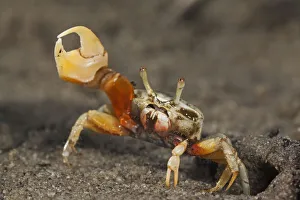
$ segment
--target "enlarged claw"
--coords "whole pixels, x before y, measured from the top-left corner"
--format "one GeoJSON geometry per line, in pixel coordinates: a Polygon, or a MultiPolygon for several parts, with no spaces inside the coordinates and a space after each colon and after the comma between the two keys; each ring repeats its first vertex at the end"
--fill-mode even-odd
{"type": "Polygon", "coordinates": [[[76,26],[65,31],[58,35],[58,39],[55,46],[54,53],[56,63],[58,72],[60,77],[65,80],[75,83],[82,84],[89,82],[93,80],[96,73],[99,69],[103,67],[107,67],[108,63],[108,55],[100,41],[94,33],[89,29],[85,27],[81,26],[76,26]],[[63,46],[61,37],[62,37],[67,35],[71,33],[75,33],[79,35],[81,47],[78,49],[67,52],[65,51],[63,46]]]}

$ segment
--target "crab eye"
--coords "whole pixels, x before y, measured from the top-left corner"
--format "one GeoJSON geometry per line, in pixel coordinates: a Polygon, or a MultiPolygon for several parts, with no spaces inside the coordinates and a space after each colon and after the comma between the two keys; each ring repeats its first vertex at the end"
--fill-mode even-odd
{"type": "Polygon", "coordinates": [[[167,114],[166,114],[160,110],[157,110],[150,105],[145,108],[142,111],[140,115],[140,119],[142,124],[143,124],[144,129],[152,130],[158,133],[164,132],[168,131],[171,126],[171,123],[169,118],[167,114]]]}

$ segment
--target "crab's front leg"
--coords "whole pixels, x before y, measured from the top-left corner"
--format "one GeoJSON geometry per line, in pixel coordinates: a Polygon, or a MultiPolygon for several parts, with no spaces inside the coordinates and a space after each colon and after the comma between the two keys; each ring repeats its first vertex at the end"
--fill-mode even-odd
{"type": "Polygon", "coordinates": [[[73,126],[71,132],[67,141],[63,149],[63,154],[62,152],[64,162],[68,164],[68,158],[71,152],[75,150],[75,146],[79,138],[81,132],[84,128],[92,130],[98,133],[104,133],[108,134],[121,136],[125,136],[129,134],[129,132],[123,128],[120,124],[119,120],[114,116],[111,113],[113,112],[109,109],[106,109],[106,107],[102,107],[98,110],[91,110],[81,115],[77,120],[73,126]]]}
{"type": "Polygon", "coordinates": [[[205,191],[212,192],[219,191],[228,183],[226,190],[230,188],[237,177],[240,174],[244,194],[249,195],[250,193],[250,188],[248,176],[246,167],[238,156],[236,151],[233,147],[229,139],[224,134],[220,134],[213,138],[209,138],[202,141],[197,142],[189,147],[188,152],[189,154],[212,160],[217,163],[227,165],[221,176],[215,187],[214,187],[205,191]]]}
{"type": "Polygon", "coordinates": [[[178,144],[172,151],[172,155],[169,160],[167,164],[168,169],[167,167],[166,182],[166,184],[169,188],[170,184],[170,181],[171,171],[174,171],[174,186],[175,188],[178,182],[178,177],[180,161],[180,157],[186,150],[188,144],[187,140],[184,140],[184,141],[178,144]]]}

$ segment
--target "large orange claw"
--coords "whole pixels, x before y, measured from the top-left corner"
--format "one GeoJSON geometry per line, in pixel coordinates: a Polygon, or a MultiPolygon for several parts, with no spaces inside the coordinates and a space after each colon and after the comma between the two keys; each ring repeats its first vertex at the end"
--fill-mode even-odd
{"type": "Polygon", "coordinates": [[[94,33],[89,29],[83,26],[76,26],[65,31],[58,35],[58,39],[55,46],[54,53],[57,68],[59,76],[64,80],[79,84],[87,83],[93,80],[97,71],[103,67],[107,67],[108,63],[108,55],[100,41],[94,33]],[[67,52],[65,51],[63,46],[61,37],[65,36],[72,33],[79,34],[81,47],[78,49],[67,52]]]}
{"type": "Polygon", "coordinates": [[[76,26],[65,31],[58,35],[58,39],[55,46],[54,53],[58,73],[61,79],[74,83],[81,84],[93,88],[97,88],[105,92],[109,98],[113,107],[115,115],[119,120],[121,125],[133,131],[136,129],[136,124],[130,117],[131,105],[134,94],[134,88],[128,79],[108,67],[108,55],[100,41],[94,33],[88,28],[81,26],[76,26]],[[63,48],[61,36],[62,37],[72,33],[77,33],[80,38],[81,48],[67,52],[63,48]]]}

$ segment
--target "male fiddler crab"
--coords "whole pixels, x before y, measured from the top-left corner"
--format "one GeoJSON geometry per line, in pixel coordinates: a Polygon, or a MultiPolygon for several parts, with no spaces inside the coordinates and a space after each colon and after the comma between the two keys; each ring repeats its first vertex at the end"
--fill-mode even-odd
{"type": "Polygon", "coordinates": [[[62,154],[64,162],[68,164],[68,158],[71,152],[75,150],[75,146],[82,130],[86,128],[94,131],[98,133],[103,133],[120,136],[129,136],[147,141],[165,147],[172,148],[172,155],[167,163],[166,184],[169,188],[170,184],[171,172],[174,171],[174,188],[177,184],[180,161],[180,156],[185,153],[192,156],[198,156],[226,166],[220,178],[214,187],[204,191],[211,192],[219,191],[228,183],[226,190],[230,188],[240,173],[241,182],[244,194],[250,195],[250,187],[246,167],[238,156],[229,138],[222,134],[200,140],[204,117],[201,111],[194,106],[181,99],[181,96],[185,83],[184,79],[179,79],[177,86],[175,97],[171,97],[161,93],[155,92],[151,87],[148,81],[146,68],[142,67],[140,70],[140,75],[144,84],[145,90],[135,89],[130,81],[125,77],[114,71],[108,67],[108,55],[100,41],[94,33],[88,28],[81,26],[76,26],[65,31],[58,35],[58,39],[55,46],[54,53],[56,63],[59,76],[63,80],[93,88],[99,89],[105,92],[111,103],[110,105],[104,105],[96,110],[90,110],[79,117],[73,126],[71,132],[65,145],[62,154]],[[61,38],[72,33],[79,34],[81,47],[78,49],[67,52],[64,49],[61,38]]]}

